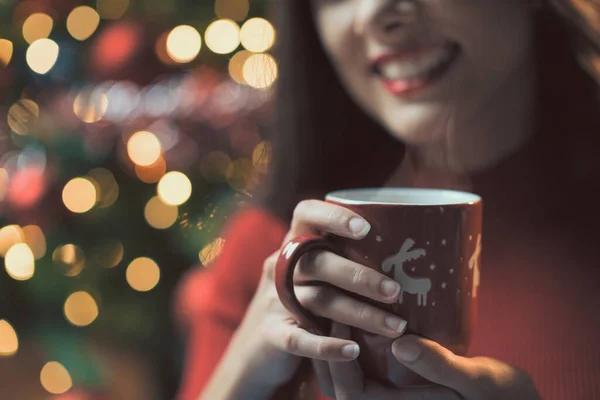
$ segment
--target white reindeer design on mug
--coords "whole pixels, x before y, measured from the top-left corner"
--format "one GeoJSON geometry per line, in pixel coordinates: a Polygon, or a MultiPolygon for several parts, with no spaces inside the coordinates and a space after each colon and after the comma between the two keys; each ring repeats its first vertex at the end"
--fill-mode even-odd
{"type": "Polygon", "coordinates": [[[403,293],[406,292],[413,294],[417,294],[418,305],[427,306],[427,295],[431,288],[431,280],[428,278],[413,278],[404,272],[404,264],[408,261],[417,259],[426,256],[426,251],[423,249],[416,249],[410,250],[415,243],[411,238],[405,240],[398,253],[385,259],[382,264],[382,271],[389,272],[394,268],[394,280],[400,284],[401,288],[400,294],[398,302],[401,304],[403,301],[403,293]]]}

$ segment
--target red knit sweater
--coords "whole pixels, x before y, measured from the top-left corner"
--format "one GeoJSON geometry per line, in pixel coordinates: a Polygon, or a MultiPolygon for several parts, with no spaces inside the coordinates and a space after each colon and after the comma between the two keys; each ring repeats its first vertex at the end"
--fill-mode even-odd
{"type": "MultiPolygon", "coordinates": [[[[482,265],[478,324],[470,355],[486,355],[520,367],[530,373],[544,400],[587,400],[600,399],[600,301],[596,264],[591,249],[579,246],[573,235],[563,232],[541,232],[515,221],[494,225],[494,231],[487,232],[482,265]]],[[[263,261],[280,246],[287,229],[286,225],[268,213],[257,208],[247,208],[232,216],[224,233],[226,243],[217,261],[205,269],[194,270],[185,278],[178,292],[178,310],[189,331],[187,363],[178,400],[195,400],[204,388],[241,319],[258,283],[263,261]]],[[[327,399],[322,394],[315,394],[315,399],[327,399]]]]}

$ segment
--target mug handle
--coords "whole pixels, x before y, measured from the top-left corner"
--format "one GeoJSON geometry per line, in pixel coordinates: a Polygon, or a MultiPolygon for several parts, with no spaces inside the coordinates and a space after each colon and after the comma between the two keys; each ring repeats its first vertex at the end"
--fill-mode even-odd
{"type": "Polygon", "coordinates": [[[277,292],[280,300],[284,306],[295,318],[301,327],[310,332],[319,335],[324,336],[328,335],[330,331],[330,327],[325,318],[320,318],[315,315],[302,306],[295,294],[293,277],[295,269],[301,257],[310,251],[319,250],[325,250],[337,253],[333,245],[322,236],[311,234],[304,234],[295,237],[287,242],[281,249],[275,268],[275,283],[277,292]]]}

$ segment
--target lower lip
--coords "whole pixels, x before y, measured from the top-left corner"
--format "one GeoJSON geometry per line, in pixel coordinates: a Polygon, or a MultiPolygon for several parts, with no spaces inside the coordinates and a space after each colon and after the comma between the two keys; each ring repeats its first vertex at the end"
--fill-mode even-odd
{"type": "Polygon", "coordinates": [[[403,96],[415,93],[429,86],[444,76],[448,72],[458,56],[459,50],[454,50],[452,55],[449,60],[441,64],[422,76],[408,80],[390,80],[380,77],[381,82],[386,90],[395,96],[403,96]]]}

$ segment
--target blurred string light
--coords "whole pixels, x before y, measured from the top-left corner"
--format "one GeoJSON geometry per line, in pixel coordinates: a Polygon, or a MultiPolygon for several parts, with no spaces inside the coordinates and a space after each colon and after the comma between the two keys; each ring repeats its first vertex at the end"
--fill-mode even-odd
{"type": "Polygon", "coordinates": [[[258,184],[251,159],[240,158],[229,165],[226,172],[228,184],[235,190],[241,191],[244,190],[251,190],[258,184]]]}
{"type": "Polygon", "coordinates": [[[0,322],[0,357],[8,357],[14,355],[18,350],[19,344],[18,337],[15,330],[8,321],[2,319],[0,322]]]}
{"type": "Polygon", "coordinates": [[[112,172],[104,168],[95,168],[88,173],[86,177],[94,186],[96,190],[96,205],[101,208],[106,208],[114,204],[118,198],[120,189],[112,172]]]}
{"type": "Polygon", "coordinates": [[[160,270],[157,264],[152,259],[145,257],[139,257],[130,263],[126,271],[126,279],[129,285],[136,291],[145,292],[152,290],[160,281],[160,270]]]}
{"type": "Polygon", "coordinates": [[[13,104],[8,111],[7,121],[9,126],[16,134],[24,136],[30,134],[33,130],[35,124],[39,117],[39,106],[33,101],[29,99],[21,99],[13,104]]]}
{"type": "Polygon", "coordinates": [[[247,84],[244,78],[243,73],[243,67],[248,58],[254,54],[247,50],[242,50],[233,55],[233,56],[230,60],[228,66],[228,70],[229,74],[234,81],[240,84],[247,84]]]}
{"type": "Polygon", "coordinates": [[[158,195],[164,203],[174,206],[178,206],[183,204],[190,198],[192,191],[192,184],[188,177],[183,173],[176,171],[171,171],[164,175],[159,182],[157,186],[158,195]]]}
{"type": "Polygon", "coordinates": [[[88,179],[79,177],[81,178],[75,178],[71,180],[63,187],[62,198],[65,205],[71,212],[78,213],[84,213],[88,211],[96,204],[97,198],[96,186],[88,179]]]}
{"type": "Polygon", "coordinates": [[[228,19],[221,19],[211,23],[207,28],[205,32],[205,43],[208,48],[215,53],[220,54],[228,54],[234,51],[240,44],[240,29],[238,25],[235,21],[228,19]]]}
{"type": "Polygon", "coordinates": [[[59,55],[59,47],[57,43],[50,39],[38,39],[29,46],[26,53],[26,57],[27,63],[32,71],[42,75],[48,73],[56,63],[59,55]]]}
{"type": "Polygon", "coordinates": [[[186,63],[195,59],[201,50],[202,42],[200,34],[194,27],[187,25],[180,25],[172,29],[167,37],[166,45],[168,54],[175,62],[182,63],[186,63]]]}
{"type": "Polygon", "coordinates": [[[67,369],[62,364],[52,361],[45,364],[40,373],[40,382],[43,388],[49,393],[58,395],[66,392],[72,388],[72,379],[67,369]]]}
{"type": "Polygon", "coordinates": [[[17,225],[8,225],[0,228],[0,256],[5,257],[7,252],[13,245],[24,242],[25,236],[23,231],[21,227],[17,225]]]}
{"type": "Polygon", "coordinates": [[[4,67],[8,65],[10,62],[12,58],[13,52],[13,43],[10,41],[6,39],[1,39],[0,37],[0,67],[4,67]]]}
{"type": "Polygon", "coordinates": [[[268,167],[271,161],[272,157],[272,147],[269,141],[263,141],[256,146],[253,151],[252,158],[252,162],[255,169],[263,174],[267,173],[268,167]]]}
{"type": "Polygon", "coordinates": [[[219,151],[212,151],[204,156],[200,161],[200,171],[204,178],[210,181],[226,181],[227,177],[227,171],[232,162],[231,158],[225,152],[219,151]]]}
{"type": "Polygon", "coordinates": [[[45,256],[47,248],[46,238],[42,230],[39,226],[33,225],[29,225],[22,228],[22,230],[24,237],[24,241],[30,248],[34,256],[35,260],[39,260],[45,256]]]}
{"type": "Polygon", "coordinates": [[[278,67],[274,58],[268,54],[254,54],[247,59],[243,66],[242,72],[244,79],[249,86],[258,89],[265,89],[270,87],[278,77],[278,67]]]}
{"type": "Polygon", "coordinates": [[[83,250],[74,244],[68,244],[57,247],[53,253],[52,258],[53,262],[58,265],[66,276],[73,277],[79,275],[83,269],[85,264],[85,256],[83,250]]]}
{"type": "Polygon", "coordinates": [[[26,243],[18,243],[10,247],[6,253],[4,262],[7,273],[12,278],[19,281],[24,281],[33,277],[35,270],[35,258],[33,252],[26,243]]]}
{"type": "Polygon", "coordinates": [[[107,268],[113,268],[120,264],[123,258],[124,254],[124,249],[123,244],[115,241],[112,241],[96,247],[95,262],[99,263],[102,267],[107,268]]]}
{"type": "Polygon", "coordinates": [[[257,53],[264,52],[270,49],[274,44],[276,36],[274,28],[270,22],[262,18],[253,18],[246,21],[242,26],[240,32],[240,37],[241,43],[245,49],[257,53]]]}
{"type": "Polygon", "coordinates": [[[124,16],[130,5],[130,0],[97,0],[96,8],[100,16],[105,19],[114,20],[119,19],[124,16]]]}
{"type": "Polygon", "coordinates": [[[75,98],[73,106],[73,110],[76,116],[82,121],[86,123],[95,123],[102,120],[108,109],[108,99],[105,93],[98,91],[94,91],[90,94],[82,91],[75,98]]]}
{"type": "Polygon", "coordinates": [[[216,0],[215,5],[215,14],[220,18],[227,19],[231,19],[237,21],[242,21],[246,19],[249,11],[249,0],[216,0]]]}
{"type": "Polygon", "coordinates": [[[99,25],[100,19],[98,12],[89,6],[80,6],[73,9],[68,16],[66,23],[68,32],[76,39],[80,41],[84,41],[94,34],[99,25]]]}
{"type": "Polygon", "coordinates": [[[204,247],[199,253],[199,259],[202,265],[206,266],[214,261],[218,256],[220,254],[225,243],[225,239],[221,238],[217,238],[204,247]]]}
{"type": "Polygon", "coordinates": [[[23,36],[26,42],[30,44],[34,42],[39,39],[48,38],[53,28],[53,19],[48,15],[44,13],[34,13],[29,16],[24,22],[23,27],[23,36]]]}
{"type": "Polygon", "coordinates": [[[84,291],[79,291],[71,294],[64,303],[64,314],[69,323],[75,326],[82,327],[90,325],[99,315],[98,305],[92,296],[88,293],[84,291]]]}
{"type": "Polygon", "coordinates": [[[178,215],[178,207],[164,203],[157,195],[149,200],[144,209],[144,216],[149,225],[156,229],[166,229],[172,226],[176,222],[178,215]]]}
{"type": "Polygon", "coordinates": [[[167,166],[166,162],[161,155],[157,161],[150,165],[146,166],[135,165],[135,172],[137,176],[142,182],[149,183],[155,183],[159,181],[166,173],[167,166]]]}
{"type": "Polygon", "coordinates": [[[9,181],[9,177],[8,173],[5,168],[0,168],[0,201],[1,203],[4,199],[6,195],[8,189],[9,181]]]}
{"type": "Polygon", "coordinates": [[[149,166],[155,163],[161,157],[162,151],[161,143],[154,133],[146,131],[141,131],[132,135],[127,142],[127,151],[130,158],[135,164],[142,166],[149,166]]]}

